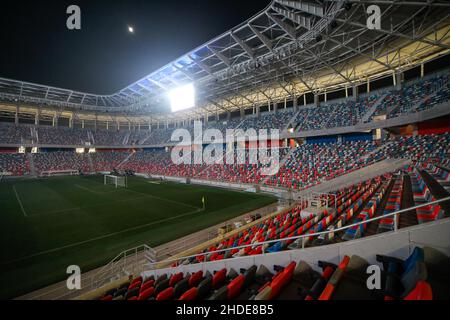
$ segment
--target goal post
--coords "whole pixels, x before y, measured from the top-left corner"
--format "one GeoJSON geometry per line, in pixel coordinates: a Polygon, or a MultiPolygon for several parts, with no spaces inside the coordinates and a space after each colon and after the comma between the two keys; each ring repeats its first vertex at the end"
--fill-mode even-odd
{"type": "Polygon", "coordinates": [[[104,175],[104,185],[113,185],[116,187],[114,188],[122,187],[126,188],[127,186],[127,181],[126,177],[117,176],[113,175],[104,175]]]}

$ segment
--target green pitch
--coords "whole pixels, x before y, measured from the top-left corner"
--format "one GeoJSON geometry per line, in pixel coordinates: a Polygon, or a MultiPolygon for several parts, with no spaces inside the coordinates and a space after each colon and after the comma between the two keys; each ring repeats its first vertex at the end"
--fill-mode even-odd
{"type": "Polygon", "coordinates": [[[207,187],[151,181],[139,178],[129,178],[127,189],[103,185],[103,176],[94,177],[65,177],[40,180],[4,181],[0,183],[0,298],[11,298],[54,283],[66,279],[66,268],[70,265],[80,265],[82,272],[104,265],[122,251],[144,244],[154,247],[206,228],[277,201],[274,197],[226,190],[207,187]],[[206,199],[206,210],[203,210],[202,197],[206,199]]]}

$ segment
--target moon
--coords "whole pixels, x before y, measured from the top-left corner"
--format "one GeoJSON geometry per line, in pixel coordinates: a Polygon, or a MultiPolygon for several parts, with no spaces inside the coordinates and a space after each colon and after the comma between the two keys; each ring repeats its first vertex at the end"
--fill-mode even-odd
{"type": "Polygon", "coordinates": [[[128,26],[128,32],[132,34],[134,34],[134,30],[135,31],[133,26],[128,26]]]}

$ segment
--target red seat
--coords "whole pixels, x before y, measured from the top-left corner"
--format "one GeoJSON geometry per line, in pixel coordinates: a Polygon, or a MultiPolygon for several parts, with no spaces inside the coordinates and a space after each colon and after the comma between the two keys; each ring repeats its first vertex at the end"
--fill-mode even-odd
{"type": "Polygon", "coordinates": [[[190,287],[194,287],[197,286],[202,279],[203,277],[203,271],[199,271],[191,275],[191,277],[189,279],[189,285],[190,287]]]}
{"type": "Polygon", "coordinates": [[[131,284],[128,288],[128,291],[130,291],[136,288],[140,288],[142,282],[141,281],[137,281],[132,283],[131,284]]]}
{"type": "Polygon", "coordinates": [[[141,275],[140,277],[134,278],[131,282],[131,284],[133,284],[137,282],[141,282],[142,284],[143,279],[141,275]]]}
{"type": "Polygon", "coordinates": [[[141,292],[138,298],[138,300],[148,300],[152,295],[153,297],[154,291],[155,293],[155,288],[153,287],[151,287],[141,292]]]}
{"type": "Polygon", "coordinates": [[[179,300],[186,301],[191,301],[196,299],[198,293],[198,289],[194,287],[185,292],[179,299],[179,300]]]}
{"type": "Polygon", "coordinates": [[[140,290],[140,292],[142,292],[152,287],[154,287],[155,281],[155,280],[151,279],[153,280],[149,280],[145,282],[144,283],[141,287],[140,290]]]}
{"type": "Polygon", "coordinates": [[[156,298],[157,302],[158,301],[168,300],[172,298],[174,293],[174,288],[172,287],[170,287],[160,292],[156,298]]]}
{"type": "Polygon", "coordinates": [[[177,283],[183,279],[183,273],[182,272],[172,275],[169,281],[169,285],[170,287],[174,287],[176,283],[177,283]]]}
{"type": "Polygon", "coordinates": [[[225,268],[215,273],[212,280],[212,285],[214,289],[218,289],[223,283],[225,281],[226,277],[227,270],[225,268]]]}
{"type": "Polygon", "coordinates": [[[284,287],[292,278],[293,272],[295,268],[296,264],[295,262],[291,262],[288,266],[273,279],[270,285],[271,289],[272,289],[270,294],[269,299],[272,300],[279,294],[284,287]]]}
{"type": "Polygon", "coordinates": [[[109,296],[106,296],[100,299],[102,301],[109,301],[113,300],[113,296],[111,295],[107,295],[109,296]]]}
{"type": "Polygon", "coordinates": [[[403,299],[406,300],[433,300],[432,288],[431,287],[427,282],[423,281],[418,281],[416,287],[403,299]]]}
{"type": "Polygon", "coordinates": [[[227,296],[229,300],[231,300],[238,296],[241,292],[245,280],[245,276],[244,275],[240,275],[231,281],[231,282],[228,286],[228,291],[227,296]]]}

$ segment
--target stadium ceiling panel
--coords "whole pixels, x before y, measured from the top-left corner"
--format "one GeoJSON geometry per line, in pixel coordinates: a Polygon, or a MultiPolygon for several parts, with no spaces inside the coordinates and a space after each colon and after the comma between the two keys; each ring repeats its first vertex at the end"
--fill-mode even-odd
{"type": "Polygon", "coordinates": [[[265,9],[245,22],[123,89],[111,95],[97,95],[7,79],[0,78],[0,100],[96,112],[123,113],[149,115],[154,119],[166,119],[196,118],[234,110],[308,92],[320,93],[333,88],[353,85],[377,74],[393,73],[405,67],[420,63],[438,53],[446,53],[450,48],[450,3],[446,1],[419,0],[415,1],[385,0],[322,0],[273,0],[265,9]],[[167,92],[182,85],[193,82],[196,86],[198,107],[169,115],[161,105],[167,104],[167,92]],[[367,27],[367,9],[368,5],[377,5],[381,9],[382,17],[381,30],[372,30],[367,27]]]}

